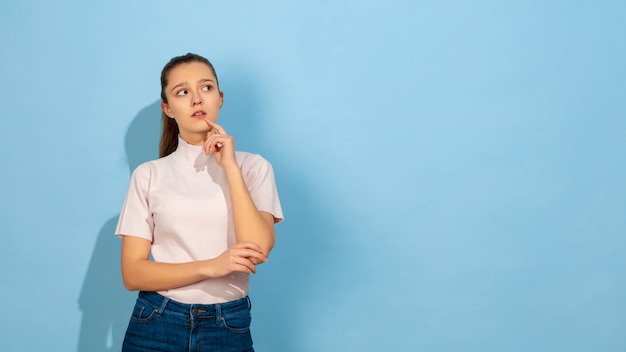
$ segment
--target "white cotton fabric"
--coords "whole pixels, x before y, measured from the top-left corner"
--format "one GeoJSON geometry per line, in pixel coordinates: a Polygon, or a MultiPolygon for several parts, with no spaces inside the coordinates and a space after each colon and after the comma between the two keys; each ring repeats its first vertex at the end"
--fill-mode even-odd
{"type": "MultiPolygon", "coordinates": [[[[205,156],[201,146],[190,145],[180,138],[177,150],[168,156],[142,164],[132,174],[128,191],[122,209],[115,234],[119,236],[133,236],[143,238],[152,242],[151,254],[155,262],[180,263],[214,258],[236,243],[231,206],[226,178],[222,168],[218,165],[213,156],[205,156]]],[[[277,222],[282,221],[283,215],[270,163],[259,155],[236,151],[236,158],[257,210],[271,213],[277,222]]],[[[181,288],[158,292],[166,297],[186,304],[211,304],[227,302],[245,297],[248,292],[249,274],[234,273],[225,277],[207,280],[181,288]]]]}

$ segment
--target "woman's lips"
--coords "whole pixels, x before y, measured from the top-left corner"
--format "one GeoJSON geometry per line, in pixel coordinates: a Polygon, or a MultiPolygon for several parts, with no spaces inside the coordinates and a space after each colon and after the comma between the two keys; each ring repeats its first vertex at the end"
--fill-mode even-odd
{"type": "Polygon", "coordinates": [[[190,116],[193,118],[204,119],[204,118],[206,115],[207,114],[203,111],[197,111],[190,116]]]}

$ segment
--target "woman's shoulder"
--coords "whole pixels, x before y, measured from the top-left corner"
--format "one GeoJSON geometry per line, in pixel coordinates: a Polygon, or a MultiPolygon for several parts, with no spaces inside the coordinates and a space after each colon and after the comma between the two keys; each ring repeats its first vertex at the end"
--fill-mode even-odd
{"type": "Polygon", "coordinates": [[[266,178],[269,175],[273,175],[273,168],[270,162],[261,155],[247,152],[237,152],[237,159],[245,179],[247,183],[253,182],[253,180],[266,178]]]}
{"type": "Polygon", "coordinates": [[[260,167],[266,165],[270,166],[270,163],[264,157],[259,154],[252,153],[243,151],[236,151],[236,158],[242,169],[245,167],[249,168],[260,167]]]}
{"type": "Polygon", "coordinates": [[[137,176],[146,176],[148,175],[157,168],[161,166],[169,163],[170,156],[166,156],[161,158],[147,161],[140,164],[136,167],[132,174],[134,175],[137,174],[137,176]]]}

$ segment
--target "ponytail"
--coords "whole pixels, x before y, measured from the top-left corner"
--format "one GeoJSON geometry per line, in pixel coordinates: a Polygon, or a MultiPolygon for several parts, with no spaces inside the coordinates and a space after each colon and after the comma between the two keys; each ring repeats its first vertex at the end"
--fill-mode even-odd
{"type": "Polygon", "coordinates": [[[168,116],[162,111],[162,130],[160,143],[159,148],[159,158],[165,157],[173,152],[177,149],[178,143],[178,139],[179,129],[176,121],[168,116]]]}

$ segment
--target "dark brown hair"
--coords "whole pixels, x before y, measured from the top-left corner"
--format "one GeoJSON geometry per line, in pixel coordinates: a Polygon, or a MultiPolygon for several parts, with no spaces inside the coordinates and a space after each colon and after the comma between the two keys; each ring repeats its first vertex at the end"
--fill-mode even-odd
{"type": "MultiPolygon", "coordinates": [[[[159,148],[159,158],[165,157],[175,151],[178,145],[178,139],[179,129],[176,121],[165,114],[165,112],[162,112],[162,130],[159,148]]],[[[167,98],[165,93],[165,89],[168,83],[168,76],[172,69],[181,64],[195,62],[200,62],[206,64],[210,68],[216,79],[216,83],[219,90],[218,80],[213,66],[208,59],[196,54],[190,53],[185,54],[185,55],[174,57],[166,64],[162,70],[160,79],[161,83],[161,101],[168,104],[167,98]]]]}

